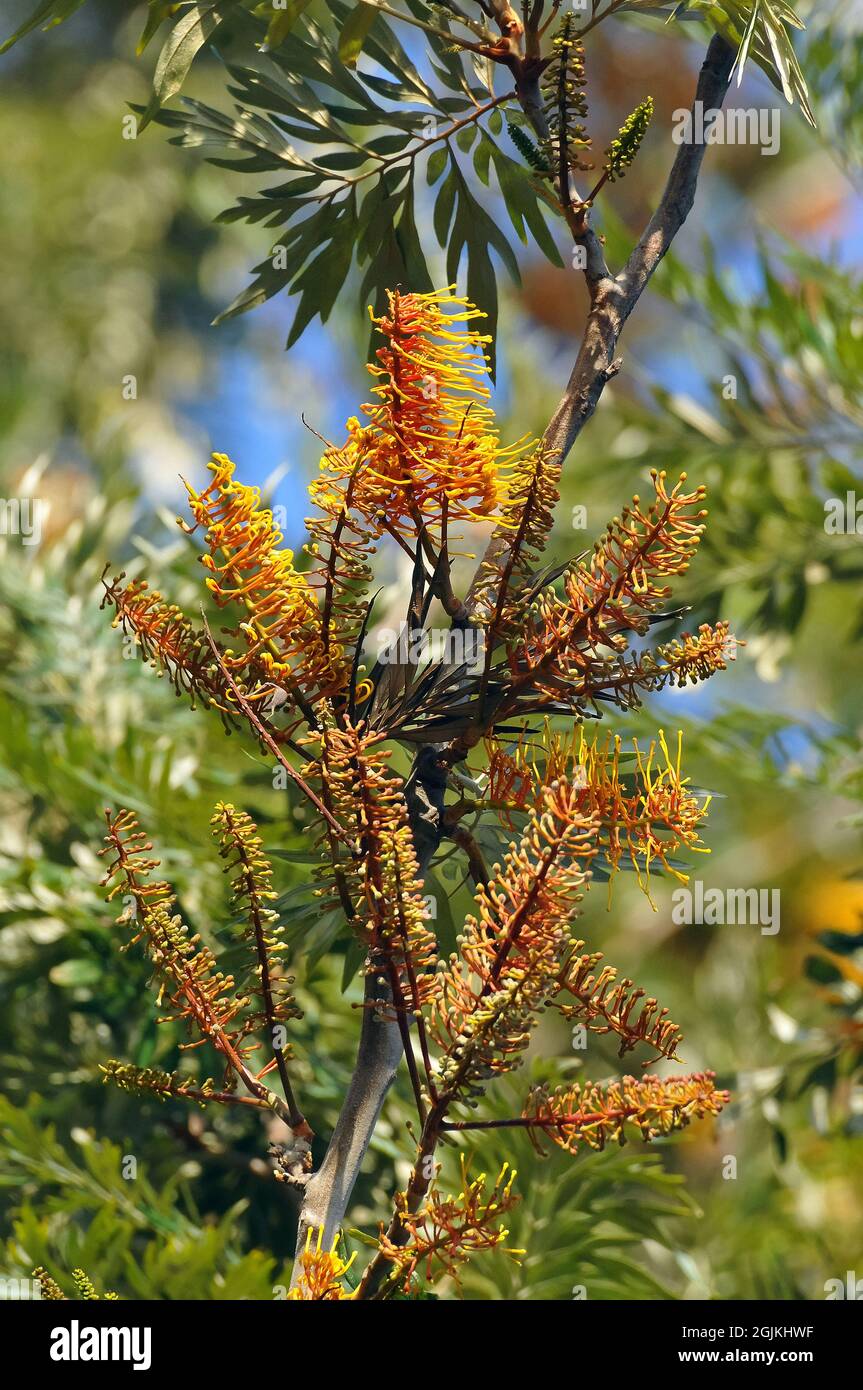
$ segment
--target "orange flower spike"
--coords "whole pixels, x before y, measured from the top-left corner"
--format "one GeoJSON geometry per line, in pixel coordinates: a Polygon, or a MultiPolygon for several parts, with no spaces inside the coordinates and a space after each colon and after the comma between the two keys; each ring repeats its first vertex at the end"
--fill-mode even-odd
{"type": "Polygon", "coordinates": [[[369,425],[351,419],[348,425],[349,451],[364,458],[354,497],[354,505],[369,521],[376,517],[388,527],[413,537],[420,523],[439,525],[445,503],[451,521],[474,521],[495,512],[506,494],[503,473],[510,458],[520,451],[501,447],[488,401],[490,390],[482,379],[487,370],[484,348],[489,339],[467,326],[481,314],[467,300],[457,299],[445,290],[423,295],[388,292],[388,311],[373,320],[386,341],[369,370],[375,381],[376,403],[362,407],[369,425]]]}
{"type": "Polygon", "coordinates": [[[627,1076],[606,1086],[593,1082],[575,1083],[551,1091],[541,1086],[531,1090],[522,1117],[569,1153],[575,1154],[582,1143],[595,1150],[603,1150],[608,1142],[625,1143],[629,1126],[639,1132],[645,1142],[686,1127],[692,1119],[719,1115],[730,1099],[728,1091],[716,1090],[714,1072],[704,1072],[661,1079],[656,1076],[635,1077],[627,1076]]]}
{"type": "MultiPolygon", "coordinates": [[[[158,989],[157,1001],[161,1007],[166,999],[173,1010],[164,1020],[184,1021],[197,1029],[201,1041],[208,1039],[228,1056],[236,1040],[230,1025],[248,1001],[234,992],[235,979],[218,970],[214,955],[173,910],[176,899],[166,881],[150,882],[147,875],[160,864],[158,860],[147,857],[153,845],[139,829],[134,813],[122,810],[115,815],[106,810],[107,834],[101,856],[108,856],[108,870],[102,881],[110,901],[120,893],[132,901],[117,920],[132,932],[130,945],[143,939],[156,968],[158,989]]],[[[200,1046],[200,1040],[184,1046],[200,1046]]]]}
{"type": "Polygon", "coordinates": [[[178,695],[188,694],[194,707],[198,697],[206,704],[224,708],[229,698],[226,682],[214,662],[204,635],[196,630],[177,606],[167,602],[157,590],[151,590],[145,580],[135,579],[124,585],[125,573],[121,573],[110,582],[106,580],[107,567],[102,577],[104,592],[100,607],[112,605],[115,611],[111,626],[119,627],[126,637],[133,637],[147,659],[159,675],[167,675],[178,695]]]}
{"type": "Polygon", "coordinates": [[[596,679],[597,650],[606,646],[622,653],[629,644],[631,634],[647,632],[650,615],[659,609],[671,590],[659,581],[666,577],[685,573],[702,534],[704,488],[684,494],[685,473],[669,493],[664,474],[652,471],[656,500],[645,508],[637,495],[631,505],[609,523],[605,535],[596,543],[590,561],[576,563],[567,574],[562,598],[549,589],[540,596],[525,628],[514,634],[509,646],[510,667],[517,687],[536,686],[558,701],[562,683],[574,684],[588,695],[595,680],[598,692],[618,687],[636,703],[635,691],[654,676],[648,657],[644,671],[636,662],[623,668],[616,680],[596,679]]]}
{"type": "Polygon", "coordinates": [[[535,809],[519,843],[507,851],[503,866],[495,866],[491,882],[476,889],[477,913],[468,916],[458,940],[459,951],[440,972],[440,993],[432,1005],[432,1030],[445,1055],[439,1067],[440,1095],[469,1099],[491,1075],[512,1071],[528,1043],[537,1013],[560,975],[569,939],[569,926],[588,878],[588,866],[595,851],[596,824],[579,811],[577,789],[563,782],[544,788],[542,809],[535,809]]]}

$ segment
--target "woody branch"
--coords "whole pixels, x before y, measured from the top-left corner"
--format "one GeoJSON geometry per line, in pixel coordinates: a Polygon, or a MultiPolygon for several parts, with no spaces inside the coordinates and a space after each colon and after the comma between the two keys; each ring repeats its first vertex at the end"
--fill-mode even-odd
{"type": "MultiPolygon", "coordinates": [[[[573,232],[586,251],[585,275],[591,302],[586,325],[568,385],[542,439],[544,448],[564,459],[593,412],[608,380],[620,369],[615,352],[624,325],[692,207],[705,147],[680,145],[658,207],[621,272],[614,277],[608,269],[599,239],[586,221],[573,232]]],[[[372,975],[366,979],[362,1027],[354,1073],[324,1160],[307,1184],[300,1218],[297,1251],[302,1251],[309,1228],[323,1227],[323,1242],[329,1246],[341,1226],[386,1095],[395,1078],[404,1049],[398,1024],[383,1019],[380,1008],[392,1000],[386,979],[372,975]]],[[[421,871],[425,872],[444,832],[443,805],[447,766],[458,759],[461,749],[427,745],[417,754],[409,782],[409,812],[421,871]]],[[[712,38],[698,80],[694,100],[718,109],[724,100],[734,60],[734,50],[719,36],[712,38]]],[[[417,1201],[427,1186],[422,1163],[435,1149],[445,1117],[434,1105],[426,1120],[418,1160],[409,1185],[409,1197],[417,1201]]],[[[541,62],[527,60],[516,74],[519,99],[529,119],[535,120],[541,62]]],[[[507,549],[507,534],[499,529],[492,534],[483,563],[492,563],[507,549]]],[[[465,602],[468,615],[476,609],[479,570],[465,602]]],[[[382,1271],[366,1287],[372,1292],[382,1271]]]]}

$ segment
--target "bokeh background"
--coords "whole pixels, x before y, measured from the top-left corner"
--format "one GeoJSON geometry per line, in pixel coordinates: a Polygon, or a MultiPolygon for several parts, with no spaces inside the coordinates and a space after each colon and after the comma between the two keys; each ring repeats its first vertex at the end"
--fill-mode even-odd
{"type": "MultiPolygon", "coordinates": [[[[129,1298],[270,1298],[288,1274],[296,1218],[283,1189],[272,1181],[255,1120],[135,1100],[102,1085],[98,1067],[108,1056],[171,1067],[176,1039],[155,1026],[146,964],[119,946],[98,886],[102,808],[131,806],[156,838],[189,918],[213,941],[224,935],[224,885],[206,830],[213,801],[227,794],[258,817],[276,862],[305,1017],[297,1026],[298,1077],[316,1131],[326,1136],[350,1071],[357,1022],[355,962],[329,922],[297,911],[306,878],[303,819],[256,750],[183,702],[124,648],[99,605],[99,575],[107,562],[141,574],[193,612],[202,592],[193,548],[176,527],[184,477],[200,482],[211,449],[226,452],[286,510],[288,543],[301,545],[305,488],[320,448],[301,416],[330,439],[367,396],[367,329],[348,285],[327,325],[315,322],[289,355],[282,350],[293,309],[281,298],[218,328],[209,326],[268,248],[264,229],[213,220],[239,193],[233,173],[169,145],[162,129],[123,139],[127,103],[146,101],[154,54],[133,58],[141,7],[93,1],[55,32],[34,34],[0,60],[0,496],[40,496],[48,506],[41,545],[0,538],[0,1274],[25,1275],[42,1263],[58,1276],[77,1265],[129,1298]],[[124,1178],[123,1156],[136,1158],[137,1177],[124,1178]]],[[[581,935],[663,1002],[683,1028],[686,1069],[713,1068],[734,1099],[721,1121],[696,1125],[670,1144],[577,1158],[540,1157],[516,1135],[478,1145],[478,1166],[515,1162],[523,1195],[509,1243],[530,1248],[520,1266],[497,1254],[468,1267],[464,1296],[534,1298],[824,1298],[826,1281],[863,1271],[861,1042],[863,1038],[863,885],[860,844],[863,535],[826,532],[824,500],[862,491],[863,294],[860,283],[863,6],[799,6],[810,26],[799,47],[820,123],[814,132],[783,106],[780,152],[771,159],[750,146],[711,149],[693,215],[625,333],[623,367],[569,461],[553,553],[563,560],[587,546],[656,466],[709,486],[710,525],[698,561],[675,595],[693,607],[686,626],[725,616],[746,643],[729,671],[694,692],[666,692],[614,729],[640,738],[681,729],[692,783],[713,793],[704,856],[690,867],[708,886],[779,889],[782,928],[770,937],[754,926],[675,926],[669,881],[654,880],[651,904],[629,879],[589,895],[581,935]]],[[[704,41],[660,24],[600,27],[589,52],[596,139],[615,132],[634,80],[657,98],[656,136],[605,206],[601,225],[616,263],[646,218],[671,156],[670,112],[688,104],[704,41]]],[[[495,402],[506,438],[542,430],[567,377],[585,307],[579,277],[526,255],[522,288],[505,287],[495,402]]],[[[374,1231],[409,1158],[407,1093],[394,1095],[366,1164],[351,1221],[374,1231]]],[[[564,1026],[543,1026],[528,1068],[542,1078],[550,1063],[601,1078],[618,1073],[615,1051],[599,1038],[577,1053],[564,1026]]],[[[441,932],[450,934],[468,899],[451,862],[436,881],[441,932]]],[[[747,74],[734,104],[772,106],[781,100],[759,73],[747,74]]],[[[219,105],[222,69],[203,58],[189,90],[219,105]]],[[[383,553],[384,613],[404,578],[396,557],[383,553]]],[[[510,1114],[527,1078],[494,1102],[510,1114]]],[[[4,33],[29,6],[4,6],[4,33]]]]}

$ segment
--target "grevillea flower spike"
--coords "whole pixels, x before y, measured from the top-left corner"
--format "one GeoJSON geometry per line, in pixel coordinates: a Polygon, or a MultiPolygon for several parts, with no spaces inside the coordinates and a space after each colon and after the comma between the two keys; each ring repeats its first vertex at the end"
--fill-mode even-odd
{"type": "MultiPolygon", "coordinates": [[[[193,523],[182,525],[200,540],[210,614],[195,624],[139,577],[105,583],[115,622],[182,694],[216,708],[230,727],[246,726],[265,753],[268,780],[274,758],[312,815],[315,889],[321,908],[342,921],[363,986],[359,1058],[372,1059],[381,1086],[373,1121],[400,1056],[406,1064],[417,1114],[409,1174],[361,1272],[339,1242],[344,1207],[334,1196],[353,1185],[353,1134],[366,1105],[361,1065],[327,1158],[312,1172],[311,1129],[299,1101],[293,1025],[300,1015],[288,962],[286,919],[262,835],[245,809],[220,801],[211,824],[226,872],[237,941],[230,973],[185,921],[131,812],[107,812],[105,887],[127,904],[119,920],[151,958],[162,1022],[185,1030],[179,1049],[204,1047],[223,1073],[142,1067],[111,1058],[102,1068],[105,1081],[165,1105],[229,1106],[283,1121],[289,1137],[271,1146],[275,1177],[300,1194],[303,1203],[291,1298],[300,1301],[418,1296],[444,1276],[458,1283],[465,1261],[507,1243],[506,1215],[516,1200],[512,1171],[505,1162],[494,1185],[464,1167],[458,1192],[439,1190],[438,1145],[509,1125],[573,1153],[638,1136],[647,1142],[718,1114],[728,1098],[709,1074],[630,1077],[528,1089],[520,1112],[503,1121],[476,1117],[489,1086],[520,1069],[545,1009],[614,1041],[621,1057],[643,1050],[642,1065],[679,1057],[683,1034],[666,1007],[586,944],[574,929],[595,871],[612,880],[627,868],[649,894],[659,876],[686,878],[682,860],[699,851],[710,798],[694,793],[684,770],[680,738],[633,742],[585,727],[612,707],[632,709],[653,691],[705,679],[735,658],[735,643],[724,621],[650,645],[653,628],[681,616],[670,607],[670,581],[687,572],[705,526],[704,490],[653,472],[651,499],[636,497],[587,552],[563,566],[541,567],[561,483],[555,451],[502,444],[490,405],[479,313],[449,290],[419,295],[397,290],[374,321],[382,341],[371,367],[374,398],[348,423],[345,442],[327,446],[313,482],[306,543],[287,549],[271,507],[223,455],[213,455],[207,486],[187,488],[193,523]],[[376,616],[368,596],[375,553],[380,547],[408,557],[411,582],[401,618],[414,636],[443,623],[443,650],[418,663],[400,654],[369,660],[376,616]],[[459,853],[475,896],[450,954],[441,951],[426,876],[438,858],[459,853]],[[496,537],[463,594],[450,543],[491,523],[496,537]],[[498,861],[487,865],[480,837],[482,824],[505,838],[498,861]]],[[[575,42],[560,47],[545,93],[555,112],[548,155],[577,164],[583,96],[575,42]]],[[[646,109],[621,138],[631,155],[646,124],[646,109]]]]}

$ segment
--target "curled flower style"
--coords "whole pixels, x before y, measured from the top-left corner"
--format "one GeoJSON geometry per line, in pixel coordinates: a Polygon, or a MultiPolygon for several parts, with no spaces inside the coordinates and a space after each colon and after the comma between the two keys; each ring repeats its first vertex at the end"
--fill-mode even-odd
{"type": "Polygon", "coordinates": [[[729,1092],[715,1089],[715,1073],[706,1072],[661,1079],[653,1075],[637,1079],[628,1076],[604,1086],[593,1082],[563,1086],[551,1091],[542,1087],[533,1088],[521,1116],[535,1141],[534,1131],[540,1131],[569,1153],[575,1154],[581,1144],[602,1151],[608,1142],[626,1143],[627,1126],[637,1131],[646,1142],[687,1126],[692,1119],[719,1115],[729,1100],[729,1092]]]}
{"type": "Polygon", "coordinates": [[[618,969],[607,965],[597,970],[604,957],[601,952],[583,953],[584,942],[575,940],[556,983],[562,993],[569,996],[572,1002],[565,1002],[559,997],[554,999],[555,1006],[568,1020],[582,1024],[590,1031],[600,1034],[615,1033],[620,1040],[618,1054],[621,1058],[641,1043],[654,1048],[658,1057],[675,1058],[683,1037],[678,1025],[671,1021],[665,1008],[628,978],[618,979],[618,969]]]}

